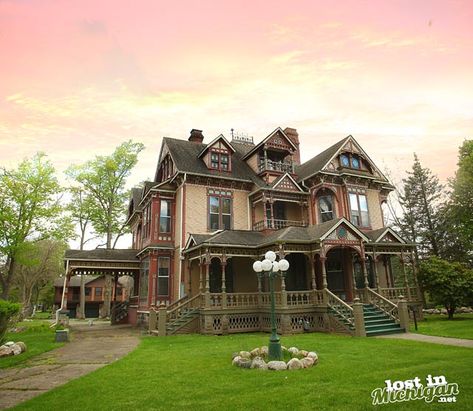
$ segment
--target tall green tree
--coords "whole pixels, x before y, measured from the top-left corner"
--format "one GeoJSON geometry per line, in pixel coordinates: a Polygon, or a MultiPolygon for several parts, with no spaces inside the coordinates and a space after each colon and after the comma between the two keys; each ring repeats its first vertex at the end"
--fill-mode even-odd
{"type": "Polygon", "coordinates": [[[445,195],[443,185],[440,184],[438,177],[433,174],[431,170],[422,166],[416,154],[414,154],[414,162],[411,171],[408,171],[408,176],[403,181],[402,195],[400,197],[400,202],[403,208],[404,212],[403,216],[400,222],[400,228],[404,236],[411,241],[419,244],[421,252],[428,255],[440,256],[439,235],[440,226],[439,211],[440,202],[445,195]]]}
{"type": "Polygon", "coordinates": [[[466,262],[473,266],[473,140],[465,140],[459,150],[458,168],[456,173],[454,179],[450,181],[450,187],[451,191],[450,200],[446,205],[443,211],[445,222],[444,227],[446,235],[444,241],[448,256],[452,259],[466,262]]]}
{"type": "Polygon", "coordinates": [[[72,235],[72,226],[69,219],[63,213],[64,209],[61,203],[62,190],[55,176],[55,169],[43,153],[38,153],[33,158],[22,161],[16,169],[0,168],[0,255],[5,259],[5,269],[0,272],[1,298],[8,299],[15,272],[23,251],[27,248],[30,241],[37,241],[48,238],[53,238],[65,240],[72,235]]]}
{"type": "MultiPolygon", "coordinates": [[[[93,159],[81,165],[73,165],[65,173],[79,184],[90,199],[92,212],[90,218],[95,232],[105,237],[105,245],[107,249],[115,248],[118,240],[126,231],[126,223],[128,192],[125,187],[127,178],[137,163],[139,153],[144,149],[144,145],[140,143],[135,143],[130,140],[119,145],[110,156],[97,156],[93,159]]],[[[107,318],[110,314],[111,280],[110,276],[106,275],[103,316],[107,318]]]]}

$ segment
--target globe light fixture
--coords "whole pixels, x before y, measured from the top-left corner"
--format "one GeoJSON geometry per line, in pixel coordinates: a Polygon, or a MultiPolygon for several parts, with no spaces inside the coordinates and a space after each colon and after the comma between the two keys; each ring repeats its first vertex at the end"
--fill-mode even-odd
{"type": "Polygon", "coordinates": [[[280,339],[277,334],[277,330],[275,314],[274,278],[277,276],[285,276],[286,272],[289,268],[289,263],[286,259],[282,258],[278,261],[276,261],[277,256],[275,252],[270,250],[265,253],[265,257],[263,261],[257,261],[253,263],[253,269],[257,274],[259,278],[266,276],[269,278],[271,309],[271,334],[268,347],[268,355],[270,360],[282,360],[282,353],[280,339]]]}
{"type": "Polygon", "coordinates": [[[276,259],[276,254],[275,252],[270,250],[271,251],[267,251],[265,255],[265,259],[269,260],[270,262],[274,262],[276,259]]]}
{"type": "Polygon", "coordinates": [[[266,271],[270,271],[272,267],[272,262],[268,259],[264,259],[262,262],[262,270],[268,272],[266,271]]]}

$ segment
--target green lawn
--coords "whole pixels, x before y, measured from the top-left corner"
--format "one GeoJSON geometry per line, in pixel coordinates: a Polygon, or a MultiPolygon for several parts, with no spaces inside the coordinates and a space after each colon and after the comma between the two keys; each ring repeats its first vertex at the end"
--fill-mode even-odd
{"type": "Polygon", "coordinates": [[[20,405],[15,409],[42,410],[63,410],[66,403],[69,410],[322,410],[372,410],[370,393],[373,389],[384,386],[384,380],[406,380],[418,376],[423,382],[428,374],[446,376],[448,382],[458,384],[460,392],[455,404],[426,403],[422,401],[384,405],[382,409],[437,409],[443,405],[445,409],[472,410],[473,398],[471,366],[473,362],[473,349],[421,343],[409,341],[369,338],[359,338],[322,334],[307,334],[283,337],[283,345],[318,351],[320,359],[319,365],[309,369],[279,372],[240,369],[231,365],[231,353],[243,349],[248,350],[267,343],[268,334],[241,334],[221,337],[215,336],[189,335],[165,337],[144,337],[138,348],[123,359],[20,405]]]}
{"type": "Polygon", "coordinates": [[[411,325],[411,331],[422,334],[447,337],[452,337],[469,339],[473,339],[473,314],[455,314],[453,320],[448,320],[446,315],[426,315],[424,321],[418,322],[418,329],[416,332],[413,325],[411,325]]]}
{"type": "Polygon", "coordinates": [[[32,321],[24,321],[19,323],[14,327],[26,329],[24,331],[16,333],[7,333],[6,337],[6,341],[15,341],[13,342],[23,341],[27,347],[27,351],[19,355],[6,357],[0,359],[0,369],[18,365],[29,359],[42,353],[53,349],[62,346],[64,343],[54,343],[54,329],[49,328],[50,323],[48,321],[38,320],[34,320],[32,321]]]}

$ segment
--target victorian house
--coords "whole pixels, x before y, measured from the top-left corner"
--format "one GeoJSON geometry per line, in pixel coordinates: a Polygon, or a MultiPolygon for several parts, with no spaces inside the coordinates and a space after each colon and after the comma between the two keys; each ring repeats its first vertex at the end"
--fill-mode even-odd
{"type": "Polygon", "coordinates": [[[290,262],[289,271],[277,282],[276,305],[278,328],[283,333],[306,331],[334,331],[355,334],[360,326],[355,317],[354,302],[363,302],[362,336],[401,331],[403,327],[398,308],[400,300],[414,308],[420,305],[413,254],[414,244],[408,244],[393,230],[384,224],[383,207],[393,187],[352,135],[344,138],[306,162],[301,163],[301,150],[298,132],[292,128],[278,128],[256,144],[252,138],[220,135],[205,143],[202,131],[193,129],[188,139],[163,138],[154,179],[133,190],[128,212],[128,223],[133,234],[131,247],[123,260],[123,250],[104,250],[108,258],[77,253],[66,261],[69,274],[111,274],[116,278],[124,274],[134,277],[134,289],[125,307],[125,320],[132,323],[148,323],[152,332],[157,332],[155,311],[159,311],[160,334],[195,332],[220,334],[270,329],[268,283],[253,271],[252,264],[271,249],[290,262]]]}

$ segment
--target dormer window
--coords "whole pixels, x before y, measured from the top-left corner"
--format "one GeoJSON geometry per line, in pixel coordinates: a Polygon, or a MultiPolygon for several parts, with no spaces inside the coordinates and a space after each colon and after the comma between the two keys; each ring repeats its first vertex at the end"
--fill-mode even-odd
{"type": "Polygon", "coordinates": [[[219,149],[221,150],[211,150],[210,155],[210,168],[215,170],[222,171],[229,171],[230,169],[230,155],[229,157],[228,151],[224,150],[226,151],[219,149]]]}

